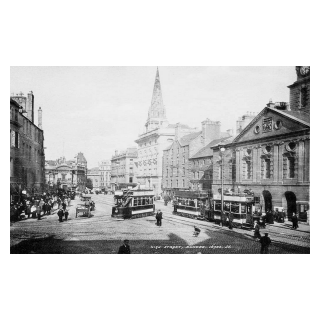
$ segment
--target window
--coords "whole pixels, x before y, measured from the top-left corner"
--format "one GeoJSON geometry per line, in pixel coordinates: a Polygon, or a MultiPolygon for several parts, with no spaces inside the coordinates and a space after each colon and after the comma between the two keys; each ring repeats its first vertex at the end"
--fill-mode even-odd
{"type": "Polygon", "coordinates": [[[295,159],[292,157],[288,158],[288,160],[289,178],[294,178],[295,174],[295,159]]]}
{"type": "Polygon", "coordinates": [[[182,187],[185,187],[185,180],[183,178],[182,183],[182,187]]]}
{"type": "Polygon", "coordinates": [[[13,160],[11,157],[10,162],[10,177],[14,177],[14,167],[13,160]]]}
{"type": "Polygon", "coordinates": [[[11,133],[11,147],[15,147],[15,133],[16,135],[15,131],[11,130],[10,129],[11,133]]]}
{"type": "Polygon", "coordinates": [[[270,179],[270,159],[265,159],[265,179],[270,179]]]}
{"type": "Polygon", "coordinates": [[[177,189],[179,187],[179,183],[177,179],[176,184],[177,189]]]}
{"type": "Polygon", "coordinates": [[[302,87],[300,93],[300,108],[303,108],[307,106],[308,94],[308,89],[306,85],[305,85],[303,86],[302,87]]]}
{"type": "Polygon", "coordinates": [[[246,177],[247,179],[251,179],[251,161],[246,161],[246,177]]]}

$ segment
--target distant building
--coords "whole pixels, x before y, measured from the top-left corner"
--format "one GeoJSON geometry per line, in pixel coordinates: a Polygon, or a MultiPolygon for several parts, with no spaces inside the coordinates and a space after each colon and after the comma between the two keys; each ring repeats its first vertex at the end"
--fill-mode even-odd
{"type": "MultiPolygon", "coordinates": [[[[11,197],[20,197],[22,191],[26,191],[27,194],[39,193],[44,190],[45,178],[45,174],[44,169],[45,165],[44,142],[44,133],[42,129],[34,123],[34,96],[31,91],[26,98],[22,93],[10,96],[10,191],[11,197]]],[[[40,107],[39,112],[38,120],[41,124],[42,111],[40,107]]]]}
{"type": "Polygon", "coordinates": [[[163,170],[162,169],[162,162],[163,150],[167,148],[173,141],[175,134],[175,125],[170,125],[166,117],[166,110],[163,103],[161,85],[160,83],[159,70],[157,69],[153,92],[152,99],[148,114],[148,118],[145,125],[145,133],[141,134],[135,141],[138,145],[138,156],[136,160],[137,174],[137,182],[149,188],[154,189],[156,195],[161,193],[162,179],[163,170]]]}
{"type": "Polygon", "coordinates": [[[230,136],[229,132],[220,132],[221,123],[218,121],[214,121],[207,119],[201,123],[202,125],[201,131],[196,129],[192,129],[184,125],[177,124],[175,128],[175,137],[170,146],[163,151],[163,177],[162,188],[165,194],[172,196],[177,190],[197,190],[199,187],[199,181],[200,177],[195,175],[190,172],[190,166],[193,162],[189,161],[198,151],[208,145],[213,140],[215,140],[230,136]]]}
{"type": "Polygon", "coordinates": [[[111,187],[111,164],[110,160],[104,160],[99,163],[100,185],[100,188],[103,189],[110,189],[111,187]]]}
{"type": "Polygon", "coordinates": [[[99,167],[95,167],[91,169],[88,169],[87,172],[87,179],[89,179],[93,182],[92,183],[93,188],[100,188],[100,174],[99,167]]]}
{"type": "Polygon", "coordinates": [[[111,160],[111,187],[112,191],[123,188],[132,187],[137,184],[137,180],[135,176],[135,162],[137,158],[137,148],[128,148],[124,151],[119,152],[116,150],[114,155],[111,160]]]}
{"type": "Polygon", "coordinates": [[[86,185],[87,169],[87,162],[82,152],[80,152],[75,156],[75,160],[66,160],[64,156],[56,160],[50,160],[46,161],[45,170],[46,183],[48,191],[54,191],[57,189],[65,189],[65,190],[73,188],[81,192],[85,190],[86,185]]]}

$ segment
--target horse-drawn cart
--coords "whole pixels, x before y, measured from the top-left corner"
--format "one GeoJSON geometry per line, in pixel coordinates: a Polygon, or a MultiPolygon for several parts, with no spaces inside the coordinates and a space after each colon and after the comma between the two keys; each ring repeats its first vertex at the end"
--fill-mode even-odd
{"type": "Polygon", "coordinates": [[[91,216],[91,212],[90,207],[87,206],[82,204],[78,204],[76,210],[76,219],[79,213],[80,215],[82,212],[82,216],[85,216],[89,218],[91,216]]]}

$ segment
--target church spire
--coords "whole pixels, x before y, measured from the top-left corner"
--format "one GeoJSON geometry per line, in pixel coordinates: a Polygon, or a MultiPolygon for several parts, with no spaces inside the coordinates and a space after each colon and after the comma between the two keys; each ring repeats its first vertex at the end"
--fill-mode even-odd
{"type": "Polygon", "coordinates": [[[148,118],[148,123],[151,118],[157,118],[166,119],[166,113],[165,108],[163,104],[161,87],[159,73],[158,66],[157,68],[156,76],[155,80],[152,98],[151,104],[149,109],[148,118]]]}

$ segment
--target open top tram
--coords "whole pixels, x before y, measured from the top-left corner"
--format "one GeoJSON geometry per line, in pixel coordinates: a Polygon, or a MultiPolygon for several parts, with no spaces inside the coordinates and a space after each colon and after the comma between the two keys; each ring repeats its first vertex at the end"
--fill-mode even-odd
{"type": "Polygon", "coordinates": [[[154,195],[154,190],[136,189],[131,189],[126,192],[119,201],[117,201],[116,205],[112,207],[112,217],[123,219],[128,219],[139,218],[153,215],[155,214],[154,195]]]}

